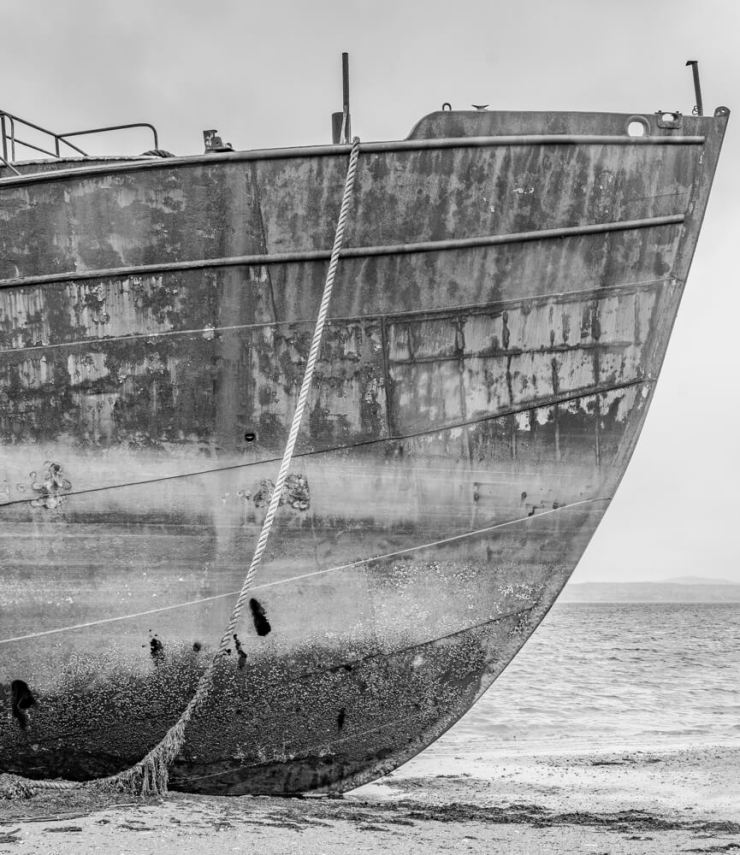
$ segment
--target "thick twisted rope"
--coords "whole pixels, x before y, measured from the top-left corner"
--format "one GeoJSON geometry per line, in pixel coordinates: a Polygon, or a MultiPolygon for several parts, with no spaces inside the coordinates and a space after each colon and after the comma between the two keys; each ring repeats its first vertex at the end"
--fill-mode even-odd
{"type": "Polygon", "coordinates": [[[354,138],[340,212],[326,280],[302,383],[282,461],[255,551],[230,619],[222,637],[219,652],[223,653],[230,643],[240,614],[247,599],[247,595],[262,560],[275,516],[282,498],[282,492],[287,476],[308,397],[312,386],[314,370],[317,363],[329,307],[349,210],[359,151],[359,138],[354,138]]]}
{"type": "Polygon", "coordinates": [[[91,787],[102,790],[124,791],[150,795],[167,793],[169,767],[182,747],[185,737],[185,730],[193,715],[204,703],[210,692],[216,664],[224,655],[231,642],[250,589],[261,562],[281,499],[306,405],[313,381],[313,377],[320,350],[351,201],[359,150],[359,138],[353,141],[338,221],[322,298],[318,313],[303,379],[279,471],[250,566],[213,660],[200,678],[193,695],[179,719],[168,731],[160,742],[140,761],[131,768],[111,777],[84,782],[74,782],[57,780],[41,781],[31,780],[13,775],[0,775],[0,795],[3,791],[11,797],[27,796],[38,790],[58,790],[91,787]]]}

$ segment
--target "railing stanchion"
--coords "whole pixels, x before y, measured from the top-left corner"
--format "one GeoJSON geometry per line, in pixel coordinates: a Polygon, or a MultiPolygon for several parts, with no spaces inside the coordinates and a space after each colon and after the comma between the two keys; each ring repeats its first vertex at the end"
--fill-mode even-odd
{"type": "Polygon", "coordinates": [[[6,129],[5,113],[0,111],[0,135],[2,139],[2,154],[3,158],[6,163],[8,158],[6,129]]]}

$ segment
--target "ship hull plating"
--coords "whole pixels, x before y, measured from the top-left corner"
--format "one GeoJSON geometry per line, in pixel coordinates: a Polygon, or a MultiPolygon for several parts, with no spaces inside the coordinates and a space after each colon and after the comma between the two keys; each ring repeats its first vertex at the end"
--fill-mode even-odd
{"type": "MultiPolygon", "coordinates": [[[[439,737],[490,686],[537,625],[570,575],[617,488],[641,429],[689,268],[726,124],[726,110],[710,119],[687,117],[667,130],[652,116],[642,117],[644,137],[627,136],[632,117],[601,114],[437,113],[422,120],[405,142],[363,146],[344,251],[307,417],[267,553],[229,655],[218,663],[209,699],[190,726],[170,782],[185,791],[232,793],[345,789],[387,772],[439,737]]],[[[0,771],[83,780],[119,771],[138,761],[177,720],[211,660],[254,547],[293,412],[324,280],[347,164],[346,146],[105,165],[66,164],[42,175],[0,176],[0,685],[0,771]]]]}

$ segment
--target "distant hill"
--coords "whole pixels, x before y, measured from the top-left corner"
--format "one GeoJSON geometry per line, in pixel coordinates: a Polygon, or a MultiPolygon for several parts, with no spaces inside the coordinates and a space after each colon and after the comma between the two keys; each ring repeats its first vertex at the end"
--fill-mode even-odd
{"type": "Polygon", "coordinates": [[[671,581],[636,583],[571,583],[566,586],[559,598],[559,602],[627,603],[632,602],[688,602],[693,603],[710,602],[740,602],[740,584],[732,583],[725,580],[705,580],[692,577],[682,577],[671,581]]]}

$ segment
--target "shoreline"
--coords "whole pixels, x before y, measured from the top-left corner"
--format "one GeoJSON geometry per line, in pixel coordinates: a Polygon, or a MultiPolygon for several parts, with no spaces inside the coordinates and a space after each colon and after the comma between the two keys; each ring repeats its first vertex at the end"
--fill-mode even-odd
{"type": "Polygon", "coordinates": [[[310,855],[346,852],[369,853],[395,846],[420,855],[452,849],[476,852],[495,850],[514,853],[590,851],[604,853],[740,852],[740,741],[696,747],[575,751],[557,750],[541,753],[501,750],[484,754],[458,752],[448,757],[428,750],[388,776],[341,796],[270,797],[264,796],[222,797],[171,793],[166,799],[146,800],[130,796],[110,797],[83,793],[47,793],[23,801],[0,800],[0,853],[53,852],[57,855],[98,855],[102,847],[113,853],[150,853],[155,845],[159,855],[183,855],[217,848],[220,853],[258,848],[262,855],[276,855],[292,849],[310,855]]]}

